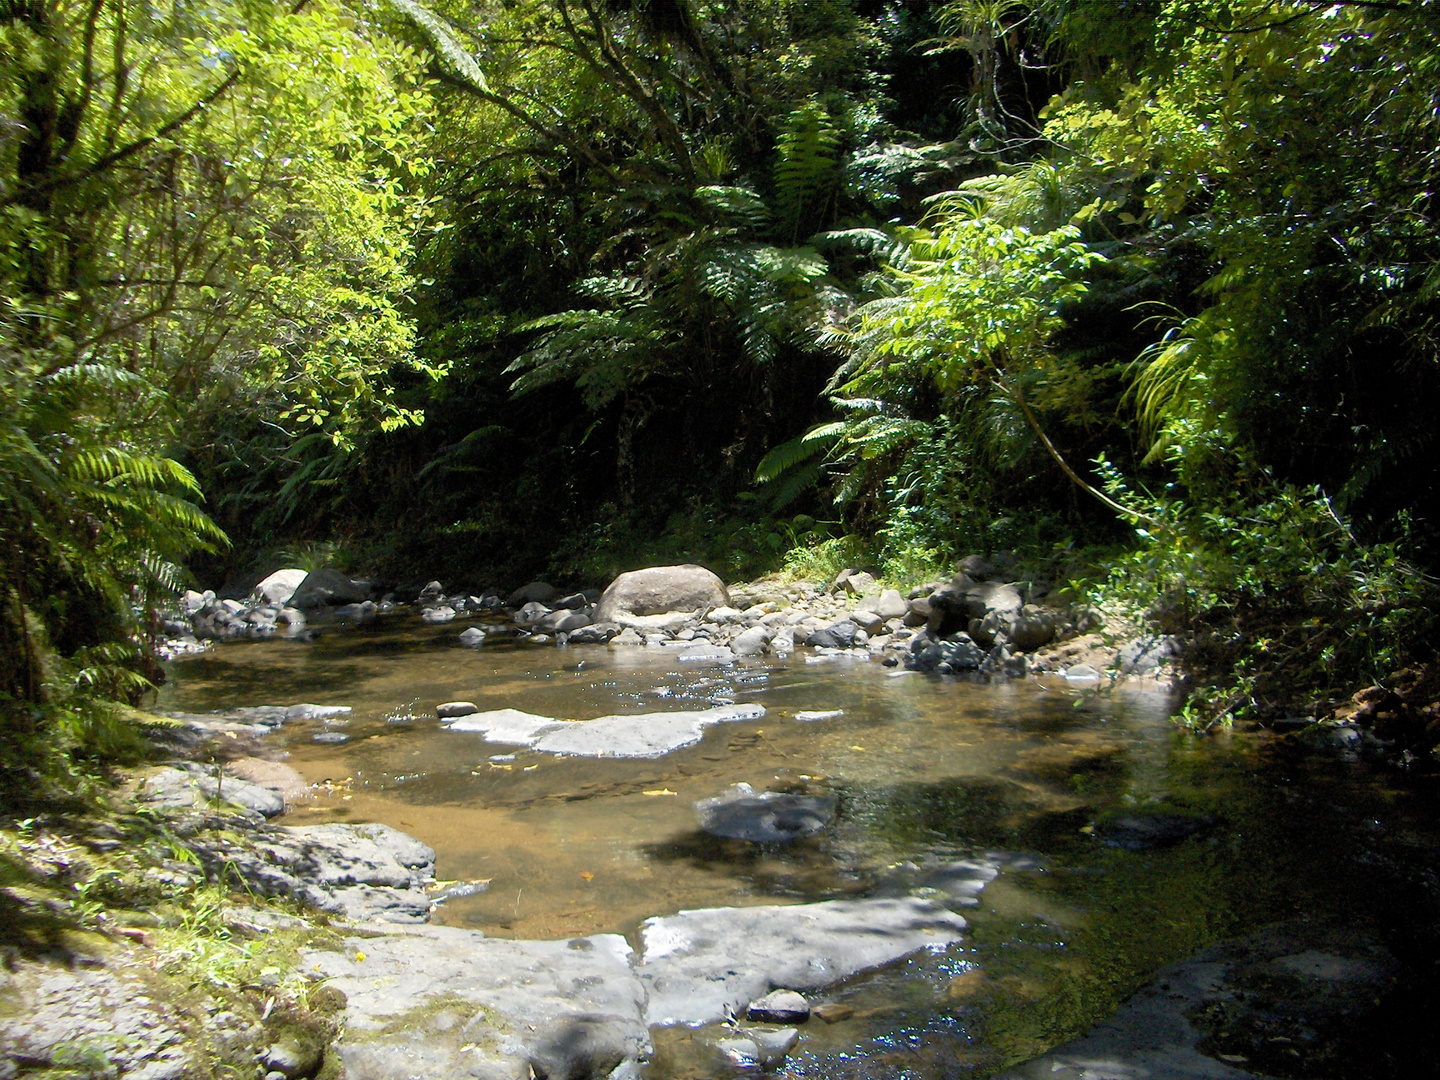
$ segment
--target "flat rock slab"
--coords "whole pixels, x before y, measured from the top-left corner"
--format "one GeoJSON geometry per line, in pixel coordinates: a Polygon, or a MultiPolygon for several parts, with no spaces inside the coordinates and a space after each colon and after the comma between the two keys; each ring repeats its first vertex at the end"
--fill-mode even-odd
{"type": "Polygon", "coordinates": [[[322,720],[350,714],[353,710],[348,706],[300,703],[288,706],[269,705],[242,707],[205,713],[165,712],[160,714],[179,721],[192,731],[205,736],[222,735],[226,732],[262,736],[275,730],[288,721],[322,720]]]}
{"type": "Polygon", "coordinates": [[[92,1075],[120,1075],[129,1080],[180,1080],[190,1073],[193,1036],[186,1033],[188,1019],[152,998],[144,983],[107,969],[61,967],[23,961],[13,964],[0,980],[0,1075],[14,1076],[16,1061],[24,1061],[27,1070],[57,1065],[57,1075],[78,1075],[62,1067],[77,1064],[77,1050],[87,1050],[106,1064],[107,1072],[92,1075]]]}
{"type": "Polygon", "coordinates": [[[226,775],[251,783],[279,794],[287,806],[305,797],[310,791],[309,786],[300,773],[292,767],[283,763],[255,757],[242,757],[226,762],[223,769],[226,775]]]}
{"type": "Polygon", "coordinates": [[[922,948],[947,945],[960,939],[967,924],[963,918],[929,901],[903,898],[827,902],[805,905],[699,909],[647,920],[642,926],[643,960],[638,969],[648,991],[647,1022],[653,1025],[701,1025],[723,1020],[728,1010],[738,1013],[776,987],[802,991],[821,989],[867,969],[890,963],[922,948]]]}
{"type": "Polygon", "coordinates": [[[521,941],[485,938],[481,932],[449,927],[417,927],[375,938],[351,938],[337,952],[314,950],[302,954],[303,968],[319,973],[346,995],[345,1032],[337,1046],[349,1080],[410,1080],[414,1077],[468,1077],[511,1080],[527,1077],[576,1078],[637,1075],[638,1063],[653,1050],[643,1015],[645,989],[631,967],[631,948],[620,935],[598,935],[566,941],[521,941]]]}
{"type": "Polygon", "coordinates": [[[1258,1075],[1356,1075],[1363,1070],[1364,1049],[1353,1044],[1365,1039],[1371,1026],[1366,1015],[1380,1012],[1395,962],[1373,932],[1317,919],[1279,924],[1242,939],[1222,943],[1165,969],[1109,1019],[1085,1035],[1006,1074],[1003,1080],[1249,1080],[1258,1075]]]}
{"type": "Polygon", "coordinates": [[[309,826],[257,828],[245,844],[232,844],[219,838],[212,845],[202,836],[191,842],[211,874],[237,873],[248,886],[265,895],[298,897],[323,910],[357,920],[378,920],[400,923],[425,922],[432,902],[427,889],[434,879],[434,850],[407,835],[383,824],[330,824],[309,826]]]}
{"type": "Polygon", "coordinates": [[[153,770],[142,779],[138,795],[140,801],[160,808],[188,810],[193,808],[214,809],[219,804],[228,804],[265,817],[273,817],[285,811],[285,801],[281,794],[267,787],[232,776],[217,776],[214,771],[192,762],[179,762],[153,770]]]}
{"type": "MultiPolygon", "coordinates": [[[[564,722],[553,718],[507,708],[502,710],[474,711],[460,715],[446,725],[451,732],[481,733],[486,741],[506,745],[533,746],[543,733],[561,727],[564,722]]],[[[441,721],[448,719],[442,714],[441,721]]]]}
{"type": "Polygon", "coordinates": [[[765,714],[763,706],[746,704],[691,711],[660,712],[625,716],[608,716],[582,721],[564,721],[509,709],[470,714],[448,725],[450,731],[479,732],[489,742],[532,747],[535,751],[587,757],[653,758],[701,741],[705,728],[713,724],[762,718],[765,714]]]}

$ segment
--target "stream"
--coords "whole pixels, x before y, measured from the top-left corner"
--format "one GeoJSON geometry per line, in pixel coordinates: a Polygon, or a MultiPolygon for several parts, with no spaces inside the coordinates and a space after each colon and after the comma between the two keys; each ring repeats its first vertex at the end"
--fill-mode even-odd
{"type": "MultiPolygon", "coordinates": [[[[1413,966],[1439,955],[1432,916],[1440,823],[1432,784],[1283,749],[1270,735],[1188,735],[1169,719],[1174,702],[1160,690],[1124,686],[1103,691],[1037,678],[984,684],[901,671],[848,657],[766,657],[727,665],[679,662],[672,648],[457,646],[458,625],[426,626],[409,614],[324,632],[315,642],[237,642],[170,664],[158,708],[192,711],[304,701],[353,707],[344,721],[289,723],[268,739],[315,788],[315,797],[285,815],[285,823],[386,822],[434,847],[440,878],[490,881],[485,890],[441,904],[434,920],[500,937],[556,939],[616,931],[637,944],[641,920],[693,908],[912,895],[940,900],[970,921],[964,941],[849,980],[824,996],[852,1010],[834,1024],[812,1020],[779,1074],[794,1077],[985,1077],[1046,1050],[1104,1018],[1162,967],[1214,941],[1317,910],[1372,918],[1413,966]],[[766,715],[707,727],[703,740],[654,760],[556,757],[446,729],[433,715],[437,703],[458,699],[565,719],[755,703],[766,715]],[[783,844],[758,844],[701,832],[693,805],[743,782],[757,789],[835,798],[835,819],[819,833],[783,844]],[[957,865],[965,865],[984,888],[952,889],[957,865]]],[[[658,1028],[649,1077],[726,1076],[690,1028],[658,1028]]]]}

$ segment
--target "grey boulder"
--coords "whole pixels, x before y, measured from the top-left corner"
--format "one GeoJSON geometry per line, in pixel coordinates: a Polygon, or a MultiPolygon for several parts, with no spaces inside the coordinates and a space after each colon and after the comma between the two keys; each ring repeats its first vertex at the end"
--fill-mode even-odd
{"type": "Polygon", "coordinates": [[[736,656],[742,657],[760,655],[764,652],[775,632],[770,628],[762,625],[757,625],[743,631],[732,640],[730,647],[736,656]]]}
{"type": "Polygon", "coordinates": [[[339,571],[329,568],[313,570],[306,576],[289,599],[289,606],[303,610],[329,606],[336,606],[362,602],[369,599],[370,590],[368,584],[353,580],[339,571]]]}
{"type": "Polygon", "coordinates": [[[601,596],[595,615],[595,622],[621,622],[625,617],[658,615],[673,612],[707,610],[727,605],[728,595],[720,578],[706,568],[693,564],[652,567],[621,574],[612,582],[601,596]]]}

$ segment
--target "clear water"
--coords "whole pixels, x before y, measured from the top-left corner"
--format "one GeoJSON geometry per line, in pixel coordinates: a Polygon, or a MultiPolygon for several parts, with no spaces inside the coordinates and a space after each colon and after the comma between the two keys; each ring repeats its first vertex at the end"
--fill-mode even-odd
{"type": "MultiPolygon", "coordinates": [[[[497,936],[552,938],[617,931],[637,942],[641,920],[693,907],[794,902],[924,891],[926,870],[957,859],[989,859],[1000,869],[975,906],[957,909],[972,923],[966,942],[853,980],[824,997],[855,1010],[835,1025],[812,1021],[782,1074],[797,1077],[983,1076],[1049,1048],[1103,1017],[1161,967],[1220,937],[1300,912],[1396,902],[1439,848],[1429,788],[1380,784],[1350,768],[1277,754],[1257,737],[1200,738],[1179,732],[1169,718],[1172,701],[1157,691],[1098,692],[1032,680],[986,685],[895,671],[863,661],[765,658],[728,667],[683,664],[667,649],[529,646],[460,648],[457,623],[433,628],[403,616],[357,628],[335,628],[313,643],[239,642],[173,665],[159,707],[190,710],[308,701],[354,707],[346,723],[290,723],[271,738],[317,791],[288,821],[385,821],[434,846],[443,878],[490,879],[486,891],[442,905],[436,918],[497,936]],[[759,702],[768,710],[763,720],[711,726],[702,742],[657,760],[559,759],[445,730],[433,716],[435,704],[455,698],[567,719],[704,706],[708,702],[759,702]],[[837,820],[818,836],[783,846],[711,838],[698,830],[692,804],[741,781],[764,789],[836,794],[837,820]],[[1213,814],[1215,826],[1199,837],[1147,852],[1106,847],[1099,839],[1108,816],[1154,810],[1213,814]],[[805,723],[794,716],[805,710],[844,710],[840,718],[805,723]],[[344,744],[314,742],[326,731],[346,734],[344,744]],[[1399,844],[1396,868],[1375,857],[1399,844]]],[[[723,1075],[701,1032],[657,1031],[656,1078],[723,1075]]]]}

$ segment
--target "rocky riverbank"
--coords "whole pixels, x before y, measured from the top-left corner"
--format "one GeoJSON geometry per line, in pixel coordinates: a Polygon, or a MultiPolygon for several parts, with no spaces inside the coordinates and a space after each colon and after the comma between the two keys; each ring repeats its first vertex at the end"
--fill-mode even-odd
{"type": "Polygon", "coordinates": [[[529,582],[502,598],[498,591],[475,594],[447,589],[440,581],[388,590],[330,571],[281,570],[261,580],[245,599],[217,599],[214,593],[186,593],[182,607],[162,620],[171,657],[204,648],[207,641],[238,637],[307,637],[320,625],[364,621],[409,610],[429,624],[465,624],[455,637],[462,646],[606,644],[613,648],[674,648],[680,661],[717,661],[803,651],[814,661],[845,655],[939,675],[1019,678],[1031,673],[1056,674],[1081,683],[1136,676],[1166,678],[1180,649],[1178,639],[1105,620],[1099,613],[1057,602],[1046,582],[1017,580],[1011,562],[974,555],[961,561],[954,576],[901,591],[884,587],[867,571],[851,569],[824,583],[767,579],[727,586],[714,574],[696,565],[657,567],[623,574],[605,588],[564,593],[546,582],[529,582]]]}
{"type": "MultiPolygon", "coordinates": [[[[114,887],[91,904],[67,908],[74,938],[101,944],[15,957],[0,992],[18,1023],[0,1023],[0,1045],[11,1061],[61,1069],[82,1050],[116,1077],[155,1079],[246,1074],[273,1080],[347,1076],[354,1080],[440,1076],[618,1078],[639,1076],[656,1025],[703,1028],[717,1063],[745,1067],[778,1062],[797,1041],[796,1024],[845,1015],[839,1006],[827,1010],[825,992],[854,974],[960,940],[966,921],[933,899],[902,895],[795,905],[708,909],[657,915],[643,923],[637,948],[615,933],[552,941],[496,940],[469,929],[425,925],[438,904],[486,883],[436,881],[433,850],[385,824],[284,825],[282,811],[306,796],[283,764],[254,755],[265,734],[286,721],[323,715],[334,708],[299,704],[183,718],[165,736],[190,754],[137,774],[127,793],[137,804],[87,842],[112,856],[114,887]]],[[[96,867],[79,859],[71,821],[64,840],[49,826],[34,827],[26,854],[48,853],[57,900],[72,879],[95,891],[96,867]]],[[[969,903],[995,874],[993,867],[965,862],[945,879],[969,903]]],[[[26,894],[11,887],[3,895],[23,905],[26,894]]]]}

